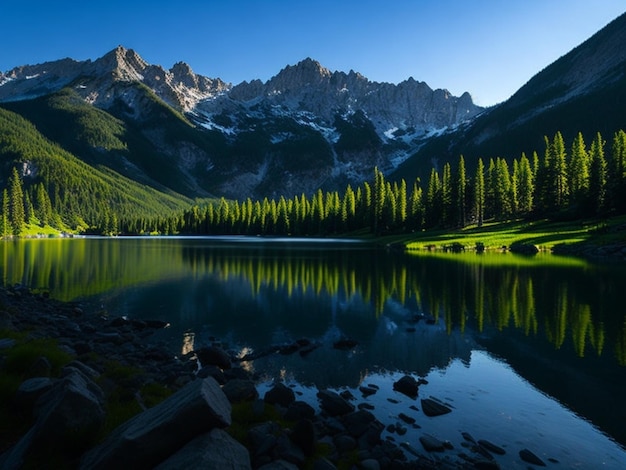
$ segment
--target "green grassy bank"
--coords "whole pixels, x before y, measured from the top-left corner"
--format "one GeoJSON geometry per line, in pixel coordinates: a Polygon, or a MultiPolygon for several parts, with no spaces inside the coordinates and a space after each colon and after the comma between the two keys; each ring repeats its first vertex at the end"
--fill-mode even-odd
{"type": "Polygon", "coordinates": [[[434,251],[444,250],[454,245],[459,246],[466,250],[474,250],[478,244],[482,244],[485,250],[501,250],[505,247],[509,248],[514,244],[523,244],[534,245],[542,252],[565,247],[574,252],[578,249],[616,245],[626,245],[626,216],[611,218],[556,222],[546,220],[524,221],[491,222],[479,227],[472,225],[459,229],[432,230],[408,234],[384,236],[376,239],[382,244],[391,245],[402,245],[409,251],[429,250],[434,251]]]}

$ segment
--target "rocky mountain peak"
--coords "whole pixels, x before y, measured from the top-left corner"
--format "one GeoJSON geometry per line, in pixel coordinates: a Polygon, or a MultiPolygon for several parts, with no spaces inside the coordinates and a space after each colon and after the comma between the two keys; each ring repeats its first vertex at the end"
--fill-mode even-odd
{"type": "Polygon", "coordinates": [[[121,81],[141,81],[143,78],[143,72],[149,64],[132,49],[127,49],[122,46],[117,47],[94,62],[95,74],[112,73],[114,78],[121,81]]]}
{"type": "Polygon", "coordinates": [[[330,79],[332,73],[318,62],[310,58],[306,58],[295,65],[289,65],[284,68],[268,82],[268,87],[273,91],[283,91],[292,89],[318,85],[330,79]]]}

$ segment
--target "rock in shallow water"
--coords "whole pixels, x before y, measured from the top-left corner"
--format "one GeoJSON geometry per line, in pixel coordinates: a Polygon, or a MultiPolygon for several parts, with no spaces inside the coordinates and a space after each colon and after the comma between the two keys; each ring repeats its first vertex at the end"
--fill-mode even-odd
{"type": "Polygon", "coordinates": [[[284,407],[288,407],[292,403],[295,401],[295,394],[293,390],[282,383],[276,383],[270,390],[265,393],[264,400],[265,402],[271,404],[277,404],[284,407]]]}
{"type": "Polygon", "coordinates": [[[354,405],[349,402],[336,393],[328,390],[321,390],[316,394],[320,401],[320,405],[324,411],[325,411],[331,416],[337,416],[344,415],[353,411],[354,411],[354,405]]]}
{"type": "Polygon", "coordinates": [[[536,455],[531,451],[527,449],[523,449],[519,451],[519,455],[522,460],[528,463],[539,466],[546,466],[546,464],[536,455]]]}
{"type": "Polygon", "coordinates": [[[393,384],[393,389],[411,398],[417,398],[419,384],[416,379],[410,376],[405,375],[393,384]]]}
{"type": "Polygon", "coordinates": [[[449,407],[429,398],[423,399],[421,401],[423,411],[427,416],[432,417],[438,416],[449,413],[452,411],[449,407]]]}
{"type": "Polygon", "coordinates": [[[444,442],[433,436],[429,434],[423,434],[419,439],[422,445],[426,451],[431,452],[444,452],[445,448],[444,442]]]}

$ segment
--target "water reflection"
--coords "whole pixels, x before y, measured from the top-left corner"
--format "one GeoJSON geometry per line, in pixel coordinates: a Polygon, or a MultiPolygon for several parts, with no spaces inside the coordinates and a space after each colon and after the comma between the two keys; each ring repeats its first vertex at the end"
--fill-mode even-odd
{"type": "Polygon", "coordinates": [[[91,299],[117,315],[168,320],[173,326],[165,334],[187,351],[213,337],[221,338],[229,347],[254,351],[305,337],[323,345],[307,357],[274,355],[247,365],[271,377],[289,377],[301,384],[314,386],[355,387],[374,374],[403,371],[421,375],[448,369],[452,363],[470,364],[473,351],[484,349],[508,362],[523,378],[597,424],[619,442],[626,443],[626,432],[621,424],[626,417],[626,405],[619,399],[626,385],[626,317],[621,294],[626,291],[626,267],[622,265],[597,265],[564,258],[541,256],[530,259],[507,254],[483,255],[407,255],[358,243],[307,243],[189,239],[141,239],[24,240],[0,244],[0,272],[4,285],[19,282],[34,288],[50,290],[53,296],[64,300],[91,299]],[[331,343],[344,335],[357,340],[359,345],[352,351],[335,351],[331,343]]]}

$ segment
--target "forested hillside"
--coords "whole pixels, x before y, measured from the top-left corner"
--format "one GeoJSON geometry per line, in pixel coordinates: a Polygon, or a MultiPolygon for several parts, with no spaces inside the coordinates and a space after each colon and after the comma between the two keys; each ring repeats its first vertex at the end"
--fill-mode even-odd
{"type": "Polygon", "coordinates": [[[536,151],[529,157],[523,153],[511,162],[501,158],[491,158],[485,163],[480,157],[475,168],[468,170],[461,155],[454,170],[449,162],[444,165],[441,173],[432,167],[426,187],[422,187],[420,180],[391,182],[376,168],[372,184],[366,182],[356,188],[348,186],[343,193],[317,191],[311,198],[304,194],[293,198],[235,201],[222,200],[203,206],[195,206],[170,224],[179,232],[201,234],[327,235],[366,230],[377,235],[418,231],[436,228],[457,228],[472,224],[480,226],[487,220],[500,220],[548,218],[562,220],[603,217],[626,212],[626,132],[619,130],[608,144],[598,132],[588,146],[581,132],[567,147],[560,132],[545,140],[545,147],[540,157],[536,151]]]}
{"type": "MultiPolygon", "coordinates": [[[[1,174],[11,175],[8,180],[0,181],[0,185],[3,189],[2,233],[5,237],[10,234],[19,235],[27,224],[52,227],[59,230],[84,231],[94,231],[104,233],[117,233],[119,224],[123,222],[140,230],[142,221],[147,218],[165,217],[190,205],[193,201],[175,193],[168,194],[140,184],[102,166],[91,166],[42,136],[35,126],[19,115],[0,108],[0,156],[1,174]]],[[[115,145],[116,141],[108,141],[109,145],[115,145]]]]}

